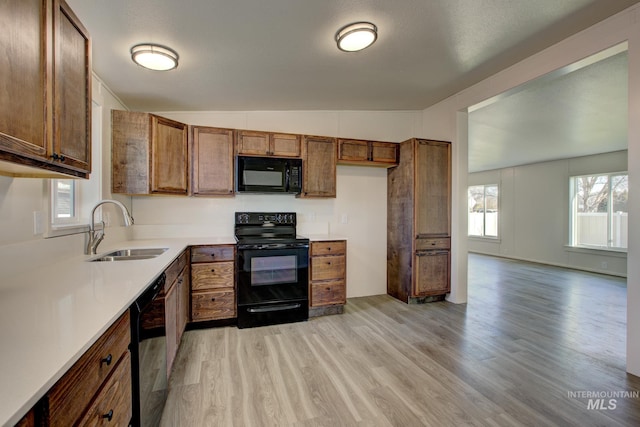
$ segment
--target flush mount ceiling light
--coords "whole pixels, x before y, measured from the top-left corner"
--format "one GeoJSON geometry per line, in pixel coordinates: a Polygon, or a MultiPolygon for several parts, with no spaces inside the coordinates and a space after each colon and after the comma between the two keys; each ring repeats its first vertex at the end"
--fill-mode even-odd
{"type": "Polygon", "coordinates": [[[339,49],[344,51],[351,52],[362,50],[374,43],[377,38],[377,28],[374,24],[367,22],[356,22],[341,28],[336,34],[335,38],[339,49]]]}
{"type": "Polygon", "coordinates": [[[165,71],[173,69],[178,66],[178,53],[167,47],[155,44],[146,43],[133,46],[130,51],[132,60],[137,64],[148,69],[158,71],[165,71]]]}

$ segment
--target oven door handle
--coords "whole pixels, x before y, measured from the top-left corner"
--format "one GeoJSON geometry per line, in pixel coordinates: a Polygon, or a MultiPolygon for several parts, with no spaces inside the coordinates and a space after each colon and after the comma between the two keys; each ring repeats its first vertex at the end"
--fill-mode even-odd
{"type": "Polygon", "coordinates": [[[261,313],[279,311],[289,310],[296,309],[301,307],[301,303],[296,303],[294,304],[290,304],[270,306],[252,308],[248,308],[247,311],[251,313],[261,313]]]}

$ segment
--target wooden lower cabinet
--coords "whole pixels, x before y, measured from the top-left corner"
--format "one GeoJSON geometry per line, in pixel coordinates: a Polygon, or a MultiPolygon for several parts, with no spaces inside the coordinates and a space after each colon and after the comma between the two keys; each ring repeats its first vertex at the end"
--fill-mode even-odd
{"type": "Polygon", "coordinates": [[[417,297],[440,295],[450,292],[450,250],[426,250],[416,252],[415,266],[416,274],[414,295],[417,297]]]}
{"type": "Polygon", "coordinates": [[[111,418],[111,425],[127,425],[131,417],[132,411],[131,368],[130,354],[128,348],[130,341],[130,319],[128,309],[81,357],[53,387],[44,399],[48,408],[43,424],[53,426],[90,425],[109,424],[105,421],[111,418]]]}
{"type": "Polygon", "coordinates": [[[211,245],[209,246],[194,246],[191,250],[191,321],[196,322],[236,318],[235,256],[235,245],[211,245]]]}
{"type": "Polygon", "coordinates": [[[131,363],[130,353],[127,352],[113,372],[78,425],[85,426],[126,426],[129,422],[132,416],[131,407],[131,390],[132,378],[130,369],[131,363]]]}
{"type": "Polygon", "coordinates": [[[309,316],[311,317],[328,314],[342,313],[346,298],[346,241],[341,240],[327,241],[311,242],[310,249],[310,288],[309,297],[310,303],[309,316]]]}

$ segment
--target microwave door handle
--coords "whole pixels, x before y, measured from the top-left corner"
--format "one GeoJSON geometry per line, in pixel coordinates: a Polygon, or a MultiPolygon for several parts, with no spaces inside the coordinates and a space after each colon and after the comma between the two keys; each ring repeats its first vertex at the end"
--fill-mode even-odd
{"type": "Polygon", "coordinates": [[[290,188],[290,168],[288,165],[288,161],[287,163],[287,167],[285,167],[285,192],[288,192],[290,188]]]}

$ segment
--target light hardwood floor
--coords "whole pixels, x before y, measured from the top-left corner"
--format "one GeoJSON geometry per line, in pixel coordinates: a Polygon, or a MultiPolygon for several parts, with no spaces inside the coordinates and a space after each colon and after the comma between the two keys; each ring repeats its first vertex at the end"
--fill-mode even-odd
{"type": "Polygon", "coordinates": [[[640,425],[640,398],[616,398],[615,409],[589,409],[589,397],[573,397],[569,393],[640,392],[640,378],[625,374],[626,285],[622,279],[477,255],[469,255],[469,304],[458,305],[445,302],[408,306],[385,295],[349,299],[344,314],[317,318],[301,323],[240,330],[233,327],[187,331],[176,360],[162,426],[492,426],[530,425],[623,426],[640,425]]]}

